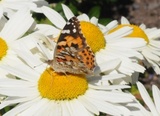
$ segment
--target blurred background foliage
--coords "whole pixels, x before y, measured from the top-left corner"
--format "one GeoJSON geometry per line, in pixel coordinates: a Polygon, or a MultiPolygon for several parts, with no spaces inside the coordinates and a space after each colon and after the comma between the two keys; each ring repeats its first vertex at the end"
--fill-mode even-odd
{"type": "MultiPolygon", "coordinates": [[[[122,16],[127,16],[129,12],[128,13],[128,8],[127,6],[133,3],[132,0],[99,0],[47,0],[50,5],[50,7],[54,9],[64,16],[61,5],[62,3],[68,6],[76,16],[82,14],[82,13],[86,13],[90,18],[93,17],[93,16],[98,18],[99,19],[99,23],[106,25],[109,22],[114,19],[119,19],[121,15],[122,16]]],[[[42,18],[44,16],[39,16],[39,21],[45,20],[46,19],[42,18]]]]}

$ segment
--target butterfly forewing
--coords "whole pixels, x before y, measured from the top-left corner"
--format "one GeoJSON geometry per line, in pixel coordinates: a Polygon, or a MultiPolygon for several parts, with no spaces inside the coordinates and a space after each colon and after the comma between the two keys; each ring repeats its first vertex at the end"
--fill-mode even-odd
{"type": "Polygon", "coordinates": [[[66,45],[70,45],[71,47],[71,43],[73,47],[79,47],[77,48],[82,47],[83,47],[87,46],[86,41],[86,40],[83,35],[80,27],[80,24],[77,18],[76,17],[72,17],[66,24],[62,31],[57,43],[59,46],[63,41],[66,45]]]}
{"type": "Polygon", "coordinates": [[[78,74],[91,74],[95,66],[95,58],[93,53],[90,47],[87,45],[86,40],[81,30],[80,23],[76,17],[72,17],[66,24],[62,31],[60,36],[57,42],[57,45],[52,65],[53,69],[57,72],[61,72],[66,73],[66,72],[78,74]]]}

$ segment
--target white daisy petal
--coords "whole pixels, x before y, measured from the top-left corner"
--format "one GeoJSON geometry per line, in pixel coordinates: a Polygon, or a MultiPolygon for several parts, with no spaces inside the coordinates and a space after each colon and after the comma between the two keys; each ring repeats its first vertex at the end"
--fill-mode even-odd
{"type": "Polygon", "coordinates": [[[32,82],[38,79],[38,75],[39,76],[37,72],[33,71],[32,69],[24,65],[22,65],[19,67],[14,67],[2,65],[0,67],[1,68],[4,70],[4,69],[8,71],[9,73],[14,75],[18,77],[20,77],[25,80],[31,81],[32,82]]]}
{"type": "MultiPolygon", "coordinates": [[[[44,111],[43,107],[41,110],[42,110],[42,114],[46,115],[46,116],[50,116],[53,115],[53,111],[57,108],[55,106],[57,105],[54,103],[54,101],[51,101],[47,99],[50,102],[47,102],[45,105],[48,105],[46,107],[44,106],[46,110],[44,111]],[[43,111],[44,111],[44,112],[43,111]]],[[[35,114],[36,115],[36,114],[35,114]]],[[[38,116],[38,115],[37,116],[38,116]]]]}
{"type": "Polygon", "coordinates": [[[22,90],[18,88],[14,87],[15,88],[10,89],[12,88],[2,88],[0,89],[0,93],[7,96],[15,96],[13,97],[20,96],[18,97],[30,96],[37,95],[37,90],[34,88],[23,88],[23,90],[22,90]]]}
{"type": "Polygon", "coordinates": [[[149,34],[148,33],[148,37],[149,39],[158,37],[159,35],[160,37],[160,29],[155,29],[157,30],[153,31],[149,34]]]}
{"type": "Polygon", "coordinates": [[[159,49],[160,49],[160,42],[159,41],[151,40],[150,43],[150,45],[155,47],[159,49]]]}
{"type": "Polygon", "coordinates": [[[160,98],[160,91],[157,86],[153,85],[152,88],[154,101],[156,108],[159,114],[160,114],[160,109],[159,111],[160,106],[159,102],[160,98]]]}
{"type": "Polygon", "coordinates": [[[36,27],[35,31],[36,29],[36,33],[41,33],[47,36],[48,36],[52,35],[54,39],[55,36],[56,37],[58,37],[56,36],[60,34],[60,30],[50,25],[44,24],[37,24],[36,27]],[[54,36],[53,34],[54,31],[54,36]]]}
{"type": "Polygon", "coordinates": [[[107,92],[99,91],[91,90],[87,92],[86,95],[86,96],[90,98],[94,98],[98,100],[99,98],[99,100],[103,100],[114,103],[125,103],[132,102],[134,98],[131,94],[126,94],[128,93],[125,94],[121,92],[117,91],[111,91],[113,92],[109,91],[108,92],[106,91],[107,92]],[[113,97],[110,97],[111,96],[113,97]]]}
{"type": "Polygon", "coordinates": [[[121,114],[120,110],[113,105],[109,103],[103,104],[104,103],[100,101],[92,98],[89,98],[88,101],[89,101],[96,105],[97,107],[100,111],[108,114],[120,116],[121,114]]]}
{"type": "MultiPolygon", "coordinates": [[[[7,19],[3,16],[1,17],[0,18],[0,32],[2,30],[7,21],[7,19]]],[[[0,16],[1,16],[1,15],[0,14],[0,16]]]]}
{"type": "Polygon", "coordinates": [[[98,25],[101,30],[103,34],[106,34],[109,30],[116,27],[116,25],[117,27],[118,21],[117,24],[115,24],[116,22],[113,21],[111,22],[106,26],[102,25],[103,24],[98,24],[98,25]],[[114,26],[115,26],[115,27],[114,27],[114,26]]]}
{"type": "MultiPolygon", "coordinates": [[[[35,116],[39,116],[42,115],[42,116],[46,115],[47,116],[48,112],[48,110],[50,106],[49,103],[50,105],[50,101],[46,99],[42,99],[45,101],[43,104],[40,104],[44,106],[40,106],[44,108],[39,108],[39,110],[37,110],[34,114],[35,116]]],[[[67,116],[67,115],[66,114],[66,116],[67,116]]]]}
{"type": "Polygon", "coordinates": [[[21,112],[25,110],[26,109],[39,100],[41,99],[39,98],[35,98],[37,99],[30,100],[29,102],[25,102],[20,104],[13,109],[4,114],[4,116],[7,116],[16,115],[21,112]]]}
{"type": "Polygon", "coordinates": [[[59,103],[57,103],[54,101],[48,100],[50,101],[48,105],[49,106],[47,112],[45,112],[46,114],[44,115],[46,115],[53,116],[51,115],[61,116],[62,114],[61,108],[59,103]]]}
{"type": "Polygon", "coordinates": [[[151,60],[146,58],[146,59],[150,64],[156,73],[156,74],[160,74],[160,70],[159,65],[154,62],[151,60]]]}
{"type": "Polygon", "coordinates": [[[71,106],[71,102],[67,101],[66,100],[65,105],[66,105],[68,109],[67,109],[70,113],[71,116],[73,114],[73,110],[71,106]]]}
{"type": "Polygon", "coordinates": [[[139,27],[144,30],[145,28],[146,30],[146,25],[145,24],[141,24],[139,27]]]}
{"type": "Polygon", "coordinates": [[[53,24],[57,27],[61,29],[65,26],[66,22],[61,15],[57,12],[50,8],[48,7],[44,6],[40,9],[42,9],[42,11],[53,24]]]}
{"type": "Polygon", "coordinates": [[[105,86],[97,86],[89,84],[89,87],[93,89],[106,90],[110,90],[121,89],[124,88],[122,89],[126,88],[130,88],[130,86],[124,85],[119,85],[105,86]]]}
{"type": "Polygon", "coordinates": [[[142,72],[142,74],[145,70],[145,68],[135,63],[129,62],[127,62],[123,61],[122,64],[118,70],[123,73],[127,75],[127,74],[131,76],[134,72],[135,71],[142,72]]]}
{"type": "Polygon", "coordinates": [[[26,3],[28,2],[26,1],[20,3],[20,1],[18,4],[18,1],[12,2],[8,0],[5,0],[9,2],[7,3],[6,1],[4,4],[5,6],[15,10],[18,10],[24,8],[25,6],[29,6],[31,8],[29,9],[33,9],[36,8],[36,4],[30,2],[26,3]]]}
{"type": "Polygon", "coordinates": [[[102,81],[105,81],[117,79],[125,77],[125,75],[121,74],[111,74],[103,76],[102,77],[102,81]]]}
{"type": "Polygon", "coordinates": [[[90,102],[85,98],[87,97],[81,97],[81,95],[78,99],[89,111],[95,113],[93,114],[99,115],[99,112],[97,108],[90,102]]]}
{"type": "Polygon", "coordinates": [[[74,103],[70,104],[73,110],[73,115],[80,116],[84,115],[82,116],[88,116],[88,112],[81,103],[77,100],[73,100],[72,102],[74,103]]]}
{"type": "Polygon", "coordinates": [[[36,11],[40,12],[41,11],[37,9],[40,9],[37,7],[41,7],[43,5],[48,5],[46,1],[42,0],[38,0],[34,1],[35,0],[22,0],[24,1],[16,0],[13,1],[9,0],[2,0],[4,1],[0,1],[1,11],[0,9],[1,13],[2,14],[3,14],[9,18],[11,18],[18,10],[22,10],[23,9],[28,8],[29,10],[36,11]]]}
{"type": "Polygon", "coordinates": [[[35,67],[41,64],[40,60],[37,60],[33,57],[32,56],[31,54],[27,53],[24,51],[22,51],[16,50],[17,54],[23,58],[26,62],[28,65],[33,66],[32,68],[37,68],[35,67]],[[31,58],[32,57],[32,60],[28,59],[29,56],[31,58]],[[25,56],[23,55],[25,52],[26,55],[25,56]]]}
{"type": "MultiPolygon", "coordinates": [[[[152,34],[152,32],[157,30],[157,28],[146,28],[144,31],[148,37],[150,34],[151,32],[152,34]]],[[[150,39],[149,37],[148,39],[150,39]]]]}
{"type": "Polygon", "coordinates": [[[36,114],[36,113],[40,108],[41,110],[41,106],[42,108],[44,104],[48,102],[48,100],[42,99],[41,99],[34,104],[32,104],[32,106],[28,108],[24,111],[21,113],[19,114],[23,116],[28,115],[32,115],[36,114]]]}
{"type": "Polygon", "coordinates": [[[152,113],[154,116],[159,116],[157,114],[159,113],[154,109],[156,109],[154,104],[153,103],[146,90],[143,85],[139,82],[137,82],[137,85],[141,95],[144,101],[149,108],[152,113]]]}
{"type": "Polygon", "coordinates": [[[128,105],[130,109],[131,108],[132,115],[135,116],[151,116],[151,113],[142,106],[138,100],[134,100],[137,102],[135,103],[133,102],[128,104],[127,107],[128,105]]]}
{"type": "Polygon", "coordinates": [[[23,85],[25,87],[30,87],[34,86],[35,83],[31,83],[24,81],[20,80],[16,81],[18,80],[9,79],[5,79],[0,81],[0,86],[7,87],[19,87],[23,85]]]}
{"type": "Polygon", "coordinates": [[[90,20],[90,22],[94,24],[95,25],[99,24],[98,23],[98,19],[96,17],[92,17],[90,20]]]}
{"type": "Polygon", "coordinates": [[[126,18],[122,16],[121,19],[121,24],[130,24],[130,23],[126,18]]]}
{"type": "Polygon", "coordinates": [[[105,29],[107,27],[103,26],[105,25],[99,24],[98,25],[100,29],[105,29]]]}
{"type": "Polygon", "coordinates": [[[19,98],[15,97],[11,97],[4,99],[6,100],[2,102],[1,105],[0,109],[4,108],[4,107],[14,104],[25,102],[31,100],[32,100],[37,96],[29,96],[27,97],[17,97],[19,98]]]}
{"type": "Polygon", "coordinates": [[[99,67],[96,67],[95,72],[95,73],[99,72],[103,72],[109,70],[115,69],[118,65],[119,63],[120,65],[120,60],[119,59],[115,59],[113,60],[107,61],[104,63],[99,63],[99,67]]]}
{"type": "Polygon", "coordinates": [[[143,56],[141,54],[134,50],[129,48],[127,49],[128,48],[123,48],[123,47],[120,49],[113,48],[115,47],[113,46],[118,47],[116,44],[110,44],[109,47],[108,45],[106,49],[108,49],[108,52],[111,54],[109,55],[120,56],[118,57],[124,59],[122,58],[126,59],[124,58],[128,59],[126,58],[136,57],[140,59],[143,59],[143,56]],[[125,50],[126,49],[128,50],[125,50]],[[123,52],[124,51],[126,52],[123,52]]]}
{"type": "Polygon", "coordinates": [[[113,28],[117,27],[118,21],[116,20],[111,21],[108,25],[107,23],[106,27],[109,31],[110,30],[115,29],[113,28]]]}
{"type": "Polygon", "coordinates": [[[136,38],[130,38],[124,37],[126,38],[121,38],[120,40],[110,44],[110,45],[114,45],[118,47],[119,46],[124,46],[126,48],[136,48],[141,47],[146,45],[146,42],[142,39],[138,38],[140,39],[136,38]]]}
{"type": "MultiPolygon", "coordinates": [[[[40,48],[41,50],[45,55],[47,60],[52,60],[53,58],[53,57],[49,52],[48,50],[47,52],[47,48],[46,50],[44,45],[43,47],[43,44],[37,41],[38,46],[39,50],[40,48]]],[[[54,54],[54,53],[53,52],[53,54],[54,54]]]]}
{"type": "Polygon", "coordinates": [[[0,19],[3,15],[3,7],[0,7],[0,19]]]}
{"type": "Polygon", "coordinates": [[[117,105],[116,107],[122,111],[123,111],[123,115],[130,116],[131,115],[131,111],[125,107],[124,107],[120,105],[120,106],[117,105]]]}
{"type": "Polygon", "coordinates": [[[112,32],[111,34],[107,35],[105,35],[106,40],[107,42],[110,41],[115,41],[115,39],[122,38],[120,37],[126,36],[132,32],[132,28],[130,27],[126,27],[128,26],[121,28],[116,31],[117,32],[112,32]]]}
{"type": "Polygon", "coordinates": [[[68,106],[67,106],[66,102],[69,102],[67,101],[63,101],[65,102],[61,102],[62,111],[62,115],[65,116],[71,116],[71,113],[68,106]]]}
{"type": "Polygon", "coordinates": [[[8,13],[5,15],[9,18],[11,18],[16,12],[14,10],[6,8],[7,9],[3,8],[3,13],[8,13]]]}
{"type": "Polygon", "coordinates": [[[73,17],[74,17],[74,14],[72,12],[66,5],[62,4],[62,7],[66,17],[68,20],[73,17]]]}
{"type": "Polygon", "coordinates": [[[88,21],[89,23],[89,18],[86,14],[82,14],[77,17],[79,21],[88,21]]]}
{"type": "Polygon", "coordinates": [[[12,41],[20,37],[29,29],[33,22],[34,21],[32,17],[31,19],[31,15],[28,9],[24,9],[19,11],[6,23],[6,24],[4,28],[2,29],[1,34],[0,34],[2,38],[7,39],[7,41],[12,41]]]}
{"type": "Polygon", "coordinates": [[[144,51],[143,49],[142,54],[149,59],[151,59],[155,61],[160,61],[159,57],[149,51],[145,50],[144,51]]]}

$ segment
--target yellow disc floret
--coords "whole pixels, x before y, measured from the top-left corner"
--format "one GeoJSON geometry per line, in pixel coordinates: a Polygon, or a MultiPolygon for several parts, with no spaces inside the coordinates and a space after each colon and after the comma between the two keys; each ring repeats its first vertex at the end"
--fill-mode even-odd
{"type": "Polygon", "coordinates": [[[7,53],[8,47],[5,41],[5,39],[4,41],[1,37],[0,40],[0,48],[1,46],[0,51],[0,61],[7,53]]]}
{"type": "Polygon", "coordinates": [[[147,36],[143,30],[139,27],[135,25],[123,24],[124,25],[119,25],[115,28],[108,32],[111,33],[125,26],[128,26],[133,28],[133,32],[126,37],[138,37],[144,39],[148,44],[149,42],[149,40],[147,36]]]}
{"type": "Polygon", "coordinates": [[[81,75],[67,74],[62,74],[54,72],[55,71],[50,68],[47,68],[41,75],[41,76],[38,82],[38,89],[40,93],[43,98],[47,98],[51,100],[70,100],[78,97],[79,96],[84,94],[88,88],[88,84],[85,75],[81,75]]]}
{"type": "Polygon", "coordinates": [[[96,26],[93,24],[89,22],[83,21],[80,22],[80,23],[82,31],[82,32],[84,35],[87,41],[87,43],[91,48],[94,53],[95,53],[101,49],[103,49],[105,46],[106,45],[104,36],[100,29],[96,26]]]}

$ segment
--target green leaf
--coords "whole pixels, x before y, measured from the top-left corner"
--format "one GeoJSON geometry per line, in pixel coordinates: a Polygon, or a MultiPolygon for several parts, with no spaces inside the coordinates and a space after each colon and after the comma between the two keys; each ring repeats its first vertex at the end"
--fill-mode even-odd
{"type": "Polygon", "coordinates": [[[99,21],[100,24],[106,25],[110,22],[113,21],[109,18],[100,18],[99,21]]]}
{"type": "Polygon", "coordinates": [[[88,14],[89,14],[90,17],[96,16],[95,17],[99,18],[100,14],[101,8],[100,6],[93,6],[90,10],[88,14]]]}
{"type": "Polygon", "coordinates": [[[74,4],[70,3],[69,6],[69,7],[75,16],[76,15],[78,14],[78,10],[76,6],[74,4]]]}
{"type": "Polygon", "coordinates": [[[61,6],[62,2],[59,2],[59,4],[58,2],[54,8],[54,10],[58,11],[62,11],[62,4],[61,6]]]}

